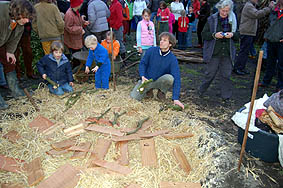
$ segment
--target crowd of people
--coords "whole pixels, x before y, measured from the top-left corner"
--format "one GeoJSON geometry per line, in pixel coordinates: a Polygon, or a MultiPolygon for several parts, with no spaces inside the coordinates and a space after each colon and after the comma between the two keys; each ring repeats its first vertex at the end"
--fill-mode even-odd
{"type": "MultiPolygon", "coordinates": [[[[0,26],[0,85],[11,90],[13,97],[17,98],[24,95],[23,91],[18,85],[18,80],[22,78],[19,62],[19,52],[21,47],[27,78],[36,79],[32,67],[31,28],[38,34],[45,55],[37,64],[38,72],[43,79],[50,79],[60,85],[55,89],[50,83],[48,86],[51,93],[58,95],[73,91],[73,81],[71,60],[73,54],[79,51],[88,49],[89,53],[85,68],[85,73],[95,72],[95,88],[109,89],[109,77],[111,73],[111,65],[110,61],[113,52],[113,59],[120,58],[124,59],[126,55],[126,35],[133,31],[136,32],[137,51],[142,54],[139,68],[140,80],[129,95],[134,99],[141,100],[145,97],[149,98],[153,97],[153,89],[158,89],[157,97],[161,100],[165,98],[167,92],[172,86],[173,90],[172,100],[174,104],[184,108],[179,99],[181,84],[180,72],[177,59],[170,50],[178,43],[177,47],[182,50],[192,47],[192,32],[196,32],[198,39],[198,48],[203,48],[203,58],[207,66],[203,82],[199,88],[198,92],[201,97],[209,87],[219,69],[221,76],[221,97],[225,100],[229,100],[232,95],[232,84],[230,79],[232,71],[236,74],[245,76],[248,72],[245,68],[249,53],[255,39],[259,19],[269,14],[270,23],[264,35],[267,59],[267,65],[264,78],[259,85],[263,87],[270,85],[273,75],[278,74],[277,90],[283,89],[283,28],[283,0],[271,1],[269,5],[261,10],[257,8],[258,0],[247,0],[241,12],[240,21],[234,11],[234,4],[232,0],[220,0],[214,7],[215,13],[211,14],[211,7],[207,0],[175,0],[169,3],[161,0],[110,0],[110,3],[105,0],[40,0],[34,5],[27,0],[14,0],[10,1],[0,1],[0,26]],[[139,86],[150,79],[154,79],[143,93],[138,91],[139,86]],[[237,57],[235,43],[240,41],[240,50],[237,57]],[[91,68],[93,61],[97,62],[95,66],[91,68]],[[114,32],[109,32],[111,27],[114,32]],[[157,47],[157,41],[161,43],[157,47]]],[[[0,109],[8,108],[7,104],[0,95],[0,109]]]]}

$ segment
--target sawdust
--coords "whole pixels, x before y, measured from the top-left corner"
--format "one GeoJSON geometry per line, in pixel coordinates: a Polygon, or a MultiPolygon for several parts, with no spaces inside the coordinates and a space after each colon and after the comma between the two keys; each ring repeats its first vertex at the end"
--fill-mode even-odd
{"type": "MultiPolygon", "coordinates": [[[[128,96],[133,86],[125,85],[118,85],[116,92],[112,89],[106,90],[101,90],[92,94],[82,94],[78,102],[65,112],[65,104],[68,98],[64,98],[53,95],[48,92],[48,88],[41,84],[38,89],[34,92],[33,96],[41,112],[36,112],[26,97],[16,101],[12,100],[8,102],[11,108],[5,111],[5,114],[14,113],[22,114],[20,116],[11,118],[9,115],[2,115],[3,119],[1,123],[3,130],[0,139],[0,153],[7,156],[23,160],[29,162],[38,157],[41,157],[45,178],[49,177],[52,174],[61,166],[66,163],[69,163],[81,170],[81,178],[76,188],[91,188],[89,187],[115,188],[124,187],[132,183],[138,184],[145,188],[159,187],[160,181],[185,182],[194,182],[198,183],[204,180],[207,174],[215,168],[211,164],[213,152],[219,152],[220,148],[202,156],[198,155],[202,142],[213,142],[213,139],[198,139],[207,137],[207,133],[205,129],[205,123],[196,119],[189,119],[187,114],[194,112],[195,108],[192,103],[187,105],[191,106],[186,110],[182,112],[178,112],[167,109],[160,112],[161,103],[155,100],[146,100],[142,102],[135,101],[128,96]],[[165,129],[169,129],[171,133],[176,133],[189,132],[195,135],[190,138],[168,140],[160,136],[154,138],[156,148],[158,163],[158,167],[155,168],[143,167],[141,163],[141,157],[139,141],[130,141],[128,145],[129,149],[129,167],[133,172],[126,176],[113,173],[102,172],[100,168],[86,169],[89,153],[85,159],[77,159],[71,160],[72,152],[62,155],[53,157],[45,153],[52,149],[50,144],[67,139],[62,130],[58,129],[51,138],[47,139],[44,135],[29,127],[29,123],[40,114],[55,123],[64,123],[66,128],[74,126],[90,117],[97,117],[110,107],[112,109],[103,118],[114,121],[114,112],[120,113],[126,111],[127,113],[119,118],[119,125],[113,126],[118,129],[126,127],[136,127],[139,120],[149,117],[152,122],[151,127],[146,131],[150,132],[165,129]],[[178,144],[184,152],[192,168],[192,170],[188,176],[178,165],[172,153],[173,147],[178,144]],[[17,130],[22,137],[16,143],[12,143],[1,137],[11,130],[17,130]]],[[[23,173],[14,173],[0,171],[0,180],[2,183],[17,182],[27,185],[27,176],[23,173]]],[[[86,132],[75,138],[77,143],[91,142],[93,148],[98,138],[111,138],[111,136],[92,132],[86,132]]],[[[105,158],[108,161],[115,161],[118,155],[113,141],[105,158]]],[[[94,84],[84,84],[82,85],[75,85],[74,89],[77,90],[86,86],[94,88],[94,84]]],[[[168,98],[172,97],[170,93],[166,97],[168,98]]]]}

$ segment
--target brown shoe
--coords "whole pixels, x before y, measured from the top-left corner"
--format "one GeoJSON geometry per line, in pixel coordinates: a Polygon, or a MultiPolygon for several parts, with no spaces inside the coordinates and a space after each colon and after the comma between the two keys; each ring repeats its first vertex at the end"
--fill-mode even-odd
{"type": "Polygon", "coordinates": [[[146,95],[145,99],[149,99],[154,97],[153,90],[154,89],[150,89],[150,90],[146,92],[146,95]]]}
{"type": "Polygon", "coordinates": [[[157,98],[161,101],[165,100],[166,98],[165,92],[164,94],[160,89],[158,89],[157,96],[157,98]]]}

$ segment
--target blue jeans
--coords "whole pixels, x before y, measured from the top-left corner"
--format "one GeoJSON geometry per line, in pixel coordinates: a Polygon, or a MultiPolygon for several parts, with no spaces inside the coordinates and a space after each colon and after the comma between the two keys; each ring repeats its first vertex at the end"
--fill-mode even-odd
{"type": "Polygon", "coordinates": [[[180,50],[184,50],[186,47],[187,36],[187,32],[180,32],[179,30],[178,35],[178,46],[180,50]]]}
{"type": "Polygon", "coordinates": [[[6,78],[5,79],[4,69],[2,64],[0,61],[0,84],[1,86],[6,85],[7,85],[6,78]]]}
{"type": "Polygon", "coordinates": [[[157,20],[157,12],[152,12],[151,15],[150,19],[153,23],[154,17],[156,17],[156,22],[157,20]]]}
{"type": "Polygon", "coordinates": [[[196,32],[197,28],[198,21],[197,17],[192,24],[192,32],[196,32]]]}
{"type": "Polygon", "coordinates": [[[187,33],[187,37],[186,46],[188,47],[192,47],[193,46],[192,43],[192,25],[189,25],[189,27],[187,33]]]}
{"type": "Polygon", "coordinates": [[[240,38],[240,50],[236,59],[234,67],[235,70],[244,70],[246,65],[246,63],[248,59],[249,50],[254,40],[254,37],[252,36],[245,35],[241,35],[240,38]]]}
{"type": "Polygon", "coordinates": [[[63,95],[65,91],[66,92],[73,92],[73,90],[72,86],[69,85],[69,83],[64,83],[66,84],[61,85],[56,89],[55,90],[51,84],[48,85],[49,90],[52,94],[59,95],[63,95]]]}

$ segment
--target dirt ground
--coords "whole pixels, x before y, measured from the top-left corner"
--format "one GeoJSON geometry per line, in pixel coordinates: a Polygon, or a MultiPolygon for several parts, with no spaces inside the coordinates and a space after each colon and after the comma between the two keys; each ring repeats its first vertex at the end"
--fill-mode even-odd
{"type": "MultiPolygon", "coordinates": [[[[255,73],[257,59],[248,59],[247,68],[251,73],[249,75],[241,76],[233,74],[231,78],[233,82],[233,95],[231,100],[225,102],[219,97],[220,87],[219,77],[217,76],[206,93],[204,97],[200,98],[197,93],[197,89],[200,85],[204,76],[205,64],[198,64],[179,62],[180,64],[182,78],[181,101],[185,103],[189,101],[194,103],[198,106],[198,110],[208,115],[203,117],[198,117],[201,121],[206,121],[212,128],[217,130],[225,140],[234,143],[234,147],[235,155],[240,155],[240,144],[237,143],[238,128],[231,120],[232,115],[245,104],[249,102],[251,98],[255,73]]],[[[253,173],[248,173],[248,176],[253,176],[254,181],[261,181],[260,186],[256,187],[278,188],[283,187],[283,170],[279,163],[266,163],[260,160],[256,159],[246,153],[243,162],[244,167],[250,166],[254,167],[253,173]]],[[[215,186],[218,187],[249,187],[247,186],[240,186],[242,185],[240,181],[246,181],[238,179],[238,173],[236,170],[232,173],[231,173],[225,177],[225,183],[221,184],[224,186],[215,186]]],[[[20,82],[21,87],[26,87],[30,89],[36,89],[41,80],[31,80],[25,79],[20,82]]],[[[257,94],[257,98],[262,97],[264,93],[271,94],[275,91],[276,80],[274,80],[270,88],[259,88],[257,94]]],[[[132,78],[132,83],[128,84],[133,84],[138,80],[137,67],[135,67],[130,69],[123,74],[132,78]]],[[[10,96],[9,91],[1,88],[0,91],[6,100],[9,100],[10,96]]],[[[133,51],[132,45],[134,44],[131,38],[127,38],[127,49],[133,51]]],[[[192,117],[196,118],[195,114],[188,114],[188,118],[192,117]]],[[[0,120],[4,114],[0,112],[0,120]]],[[[18,114],[11,114],[12,117],[18,114]]],[[[193,43],[196,44],[195,37],[193,43]]],[[[191,50],[200,50],[198,49],[188,49],[191,50]]],[[[263,76],[263,72],[261,72],[261,77],[263,76]]]]}

